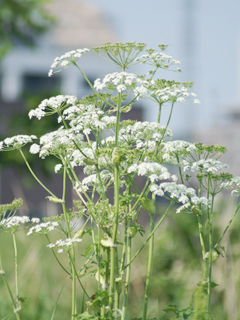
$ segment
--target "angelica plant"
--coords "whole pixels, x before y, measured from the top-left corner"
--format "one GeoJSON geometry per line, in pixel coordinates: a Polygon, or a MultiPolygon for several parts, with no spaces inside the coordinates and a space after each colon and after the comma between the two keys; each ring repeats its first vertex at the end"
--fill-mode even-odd
{"type": "MultiPolygon", "coordinates": [[[[199,285],[206,300],[202,305],[201,313],[209,316],[211,311],[212,271],[212,265],[216,257],[223,253],[220,249],[220,242],[238,211],[239,205],[217,243],[213,243],[215,198],[223,189],[233,189],[233,194],[240,195],[240,179],[220,170],[228,168],[218,160],[227,149],[220,146],[208,146],[175,140],[169,126],[175,103],[201,103],[191,90],[193,83],[161,79],[161,69],[180,71],[179,62],[165,53],[167,45],[159,45],[159,50],[147,49],[144,43],[108,43],[92,50],[118,67],[102,79],[98,79],[92,84],[84,72],[84,66],[79,59],[90,50],[85,48],[71,51],[54,60],[49,72],[50,77],[68,67],[76,67],[91,87],[93,94],[79,100],[76,96],[60,95],[43,100],[38,107],[29,112],[29,118],[41,119],[47,116],[55,116],[60,128],[39,137],[38,142],[36,136],[17,136],[0,141],[0,151],[16,150],[20,152],[30,172],[37,181],[48,193],[47,200],[57,204],[61,207],[62,215],[44,218],[44,222],[35,221],[26,235],[41,234],[46,236],[48,243],[47,247],[51,249],[57,262],[71,280],[72,292],[71,319],[128,319],[128,296],[131,277],[131,265],[144,248],[149,242],[149,253],[146,274],[146,281],[141,320],[146,320],[148,316],[148,301],[154,254],[154,235],[171,210],[190,213],[196,216],[202,253],[202,278],[199,285]],[[55,173],[62,174],[62,196],[57,196],[40,181],[31,168],[21,147],[30,142],[30,153],[38,155],[42,159],[51,156],[56,157],[59,162],[54,169],[55,173]],[[158,112],[156,122],[121,120],[121,113],[128,113],[139,99],[149,100],[156,105],[158,112]],[[134,253],[132,244],[137,233],[143,234],[145,226],[139,226],[139,215],[143,209],[150,215],[150,231],[142,245],[134,253]],[[71,183],[76,195],[73,208],[66,208],[65,199],[67,178],[71,183]],[[79,259],[80,244],[87,233],[92,237],[92,245],[88,249],[83,260],[79,259]],[[83,276],[87,273],[96,277],[96,290],[93,295],[83,284],[83,276]],[[151,68],[147,74],[141,76],[128,72],[129,67],[138,64],[146,64],[151,68]],[[168,200],[168,206],[165,212],[158,212],[156,201],[159,197],[168,200]],[[82,311],[78,309],[80,296],[78,292],[77,281],[87,302],[82,311]],[[167,122],[162,124],[162,109],[166,104],[171,106],[167,122]],[[54,229],[62,233],[62,237],[53,243],[49,234],[54,229]],[[68,255],[68,267],[61,262],[61,254],[68,255]],[[179,176],[169,171],[169,165],[178,168],[179,176]],[[145,177],[143,187],[138,185],[139,177],[145,177]],[[114,189],[113,201],[109,196],[108,189],[114,189]],[[76,170],[81,167],[84,175],[79,176],[76,170]],[[157,214],[161,215],[159,222],[154,221],[157,214]]],[[[198,316],[199,305],[195,310],[191,307],[180,311],[184,314],[191,311],[194,317],[198,316]]],[[[6,228],[8,222],[1,220],[6,228]]]]}

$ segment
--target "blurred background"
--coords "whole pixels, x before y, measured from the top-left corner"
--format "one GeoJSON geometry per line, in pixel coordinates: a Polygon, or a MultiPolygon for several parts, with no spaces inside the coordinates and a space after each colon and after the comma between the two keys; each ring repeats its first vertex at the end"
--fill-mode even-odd
{"type": "MultiPolygon", "coordinates": [[[[59,94],[72,94],[81,97],[91,93],[90,88],[78,71],[71,67],[49,79],[47,75],[54,58],[72,49],[96,46],[106,42],[124,42],[128,41],[145,42],[151,48],[157,49],[158,44],[170,44],[166,53],[181,61],[182,73],[163,72],[157,76],[182,81],[194,80],[193,92],[197,93],[202,105],[176,105],[170,125],[175,139],[184,139],[194,142],[227,145],[229,150],[221,161],[230,164],[230,172],[240,176],[240,143],[239,139],[240,125],[240,0],[227,1],[221,0],[154,0],[144,1],[123,0],[119,1],[103,0],[0,0],[0,140],[15,134],[35,134],[40,136],[56,125],[51,119],[35,120],[29,120],[27,115],[30,109],[36,108],[43,99],[59,94]]],[[[192,278],[194,288],[199,279],[194,266],[188,266],[188,262],[198,258],[194,249],[195,243],[191,217],[183,224],[180,216],[171,226],[172,230],[165,230],[158,241],[155,267],[165,275],[155,280],[152,295],[152,308],[163,307],[157,298],[166,291],[165,302],[180,303],[184,308],[187,298],[185,278],[192,278]],[[179,244],[169,244],[170,239],[176,235],[175,227],[179,231],[179,244]],[[159,252],[165,257],[165,264],[158,263],[159,252]],[[169,285],[172,281],[172,288],[179,288],[171,291],[169,285]],[[182,250],[177,258],[173,255],[182,250]]],[[[7,203],[18,197],[24,198],[24,205],[21,213],[35,216],[58,214],[56,205],[45,201],[46,192],[34,183],[17,152],[0,154],[0,203],[7,203]]],[[[232,252],[218,268],[218,278],[224,277],[226,269],[230,277],[224,280],[225,291],[219,289],[220,298],[216,298],[216,319],[240,319],[240,313],[235,304],[239,290],[239,248],[238,223],[226,240],[232,252]]],[[[28,159],[38,176],[57,194],[61,194],[61,178],[52,174],[55,163],[54,159],[38,162],[35,156],[28,154],[28,159]]],[[[115,71],[114,66],[101,59],[93,52],[84,56],[79,63],[91,81],[115,71]]],[[[131,117],[142,120],[155,121],[157,116],[155,106],[145,101],[136,106],[131,117]]],[[[139,279],[136,280],[133,296],[133,307],[141,294],[142,282],[141,269],[139,279]]],[[[231,205],[225,204],[220,213],[224,223],[231,213],[231,205]]],[[[139,74],[146,72],[145,66],[138,66],[129,71],[139,74]]],[[[72,194],[69,188],[67,201],[71,202],[72,194]]],[[[219,232],[223,229],[220,223],[219,232]]],[[[163,119],[164,123],[168,109],[163,119]]],[[[132,316],[138,316],[136,311],[132,316]]]]}

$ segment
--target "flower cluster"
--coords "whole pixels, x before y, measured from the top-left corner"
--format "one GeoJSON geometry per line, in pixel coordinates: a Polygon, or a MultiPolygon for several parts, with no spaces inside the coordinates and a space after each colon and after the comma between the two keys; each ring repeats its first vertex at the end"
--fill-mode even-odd
{"type": "Polygon", "coordinates": [[[205,159],[207,160],[202,159],[201,160],[194,162],[190,162],[186,160],[183,160],[183,171],[187,171],[188,170],[192,172],[193,172],[214,173],[224,168],[228,168],[230,167],[226,164],[224,164],[217,160],[213,159],[205,159]]]}
{"type": "Polygon", "coordinates": [[[15,199],[11,202],[13,203],[7,204],[1,204],[0,207],[0,217],[1,215],[3,216],[8,212],[10,212],[12,216],[13,215],[14,215],[19,208],[20,208],[23,203],[23,200],[20,198],[16,199],[15,199]]]}
{"type": "Polygon", "coordinates": [[[40,221],[35,221],[36,225],[30,228],[28,233],[27,234],[27,235],[36,234],[43,234],[43,235],[47,234],[51,231],[53,230],[59,225],[58,222],[54,221],[52,222],[48,221],[50,222],[37,223],[40,221]]]}
{"type": "Polygon", "coordinates": [[[178,213],[183,210],[185,210],[193,205],[195,205],[201,208],[205,208],[210,206],[211,204],[209,200],[207,198],[203,197],[197,197],[196,192],[193,188],[189,188],[182,184],[177,184],[174,182],[164,182],[159,185],[155,184],[154,184],[150,187],[150,191],[154,194],[160,196],[169,195],[170,198],[173,199],[178,202],[184,204],[178,208],[176,212],[178,213]]]}
{"type": "Polygon", "coordinates": [[[29,222],[30,222],[30,220],[28,216],[12,216],[5,219],[2,219],[0,222],[0,230],[1,228],[5,231],[10,232],[12,233],[17,231],[25,224],[29,222]]]}
{"type": "Polygon", "coordinates": [[[45,99],[41,102],[37,108],[30,111],[29,113],[29,117],[31,120],[34,116],[35,117],[39,120],[45,116],[47,115],[51,115],[55,113],[59,113],[63,110],[70,105],[74,105],[77,101],[77,97],[76,96],[66,95],[57,95],[59,96],[48,98],[50,99],[45,99]]]}
{"type": "Polygon", "coordinates": [[[179,65],[180,63],[180,61],[173,59],[172,56],[170,56],[164,53],[163,50],[167,49],[166,48],[166,46],[162,46],[160,45],[162,50],[161,52],[158,52],[153,49],[150,49],[146,50],[147,52],[148,53],[136,58],[135,61],[136,62],[143,64],[148,64],[152,66],[154,66],[158,68],[168,69],[170,66],[175,65],[179,65]]]}
{"type": "Polygon", "coordinates": [[[62,239],[57,240],[55,244],[50,243],[50,244],[46,245],[48,246],[46,247],[53,248],[57,246],[57,247],[61,247],[63,248],[59,248],[57,252],[60,253],[62,253],[65,249],[65,251],[69,251],[75,243],[78,243],[82,241],[83,240],[78,238],[74,239],[68,238],[66,240],[62,240],[62,239]]]}
{"type": "Polygon", "coordinates": [[[53,69],[57,68],[61,68],[57,71],[54,72],[59,72],[72,64],[76,63],[77,60],[82,57],[82,55],[89,51],[89,49],[85,48],[83,49],[79,49],[70,51],[59,57],[56,57],[54,60],[53,64],[52,64],[48,74],[48,75],[50,78],[53,74],[54,73],[53,69]]]}
{"type": "Polygon", "coordinates": [[[150,180],[152,183],[159,180],[164,180],[171,179],[175,181],[177,180],[177,177],[174,175],[171,176],[166,167],[158,163],[147,162],[143,162],[139,164],[134,164],[129,167],[127,171],[129,173],[136,172],[140,176],[147,176],[150,180]]]}
{"type": "Polygon", "coordinates": [[[94,83],[94,87],[97,91],[105,89],[107,89],[111,91],[116,90],[119,92],[134,89],[139,81],[140,84],[140,80],[137,75],[133,74],[134,73],[120,72],[113,72],[115,73],[108,74],[104,77],[102,82],[100,78],[96,79],[94,83]]]}
{"type": "Polygon", "coordinates": [[[39,140],[40,145],[34,144],[30,147],[30,152],[34,154],[38,153],[39,151],[39,155],[42,159],[49,155],[53,155],[66,154],[66,153],[68,149],[71,155],[71,150],[73,150],[75,146],[75,143],[80,143],[83,139],[83,135],[81,134],[75,135],[68,130],[63,127],[61,127],[57,130],[52,132],[50,132],[40,137],[40,142],[39,140]]]}
{"type": "Polygon", "coordinates": [[[237,196],[239,197],[240,195],[240,177],[238,176],[234,176],[236,177],[232,178],[231,182],[231,186],[234,185],[234,188],[237,188],[232,191],[232,195],[237,196]]]}
{"type": "Polygon", "coordinates": [[[167,163],[175,164],[179,164],[182,157],[186,158],[189,154],[195,151],[196,149],[195,145],[189,142],[180,140],[173,140],[175,141],[171,141],[163,142],[162,146],[163,158],[167,163]]]}
{"type": "MultiPolygon", "coordinates": [[[[192,82],[183,82],[183,83],[170,80],[159,79],[155,80],[143,79],[138,80],[139,85],[133,90],[137,98],[142,97],[153,101],[161,104],[169,102],[174,103],[182,103],[186,102],[186,99],[192,98],[196,98],[197,95],[193,92],[189,93],[189,91],[193,84],[192,82]]],[[[192,103],[200,103],[199,99],[194,99],[192,103]]]]}
{"type": "Polygon", "coordinates": [[[33,139],[37,139],[38,138],[34,135],[28,136],[30,135],[15,135],[17,136],[9,137],[2,141],[0,141],[0,151],[9,151],[22,148],[22,147],[28,143],[33,142],[33,139]]]}
{"type": "Polygon", "coordinates": [[[115,43],[113,44],[109,42],[101,46],[96,47],[92,48],[97,54],[100,54],[100,51],[106,52],[109,59],[110,57],[110,61],[122,68],[125,69],[134,64],[136,64],[135,59],[144,49],[147,45],[144,43],[126,42],[128,43],[115,43]]]}

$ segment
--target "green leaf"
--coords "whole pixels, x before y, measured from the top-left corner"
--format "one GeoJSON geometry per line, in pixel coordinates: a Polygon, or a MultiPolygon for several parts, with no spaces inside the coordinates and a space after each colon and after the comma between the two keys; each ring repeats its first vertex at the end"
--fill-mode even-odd
{"type": "Polygon", "coordinates": [[[23,297],[19,297],[18,300],[23,303],[29,298],[23,297]]]}
{"type": "Polygon", "coordinates": [[[56,301],[54,309],[50,320],[53,320],[54,318],[55,313],[57,306],[58,301],[60,297],[65,285],[64,285],[61,290],[57,298],[57,301],[56,301]]]}
{"type": "Polygon", "coordinates": [[[167,306],[163,309],[163,310],[168,313],[172,312],[179,313],[179,310],[177,306],[175,305],[169,305],[167,306]]]}

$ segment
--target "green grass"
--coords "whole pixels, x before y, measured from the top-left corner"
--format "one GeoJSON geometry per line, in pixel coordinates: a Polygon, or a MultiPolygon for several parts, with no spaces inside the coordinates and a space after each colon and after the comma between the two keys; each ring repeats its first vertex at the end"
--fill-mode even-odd
{"type": "MultiPolygon", "coordinates": [[[[154,250],[153,278],[150,290],[148,318],[168,319],[174,314],[166,314],[162,309],[169,304],[175,304],[181,309],[191,305],[193,292],[196,288],[201,276],[200,263],[200,248],[195,219],[194,215],[179,214],[171,213],[164,223],[157,232],[154,250]]],[[[54,319],[63,320],[70,319],[71,307],[71,282],[65,273],[58,265],[50,249],[46,247],[47,243],[45,236],[26,236],[26,231],[17,233],[19,256],[19,288],[20,296],[27,298],[23,305],[21,313],[21,319],[28,320],[36,319],[51,320],[52,314],[56,307],[55,315],[54,319]],[[63,290],[56,306],[57,299],[63,287],[63,290]]],[[[213,265],[213,281],[220,285],[213,290],[212,314],[214,320],[230,320],[229,315],[233,315],[232,319],[240,320],[240,307],[237,302],[240,298],[240,278],[239,274],[240,258],[240,251],[239,232],[240,218],[237,217],[223,241],[228,256],[224,258],[220,257],[213,265]]],[[[141,317],[141,309],[143,301],[145,276],[147,265],[145,248],[133,263],[132,270],[132,278],[129,295],[129,311],[128,318],[141,317]]],[[[11,234],[1,233],[0,240],[0,249],[2,254],[3,266],[11,288],[14,288],[14,258],[11,234]]],[[[0,320],[13,313],[7,292],[2,279],[0,279],[0,320]]],[[[81,256],[86,246],[91,242],[91,237],[87,235],[82,243],[77,246],[76,255],[79,260],[79,268],[83,260],[81,256]]],[[[90,296],[97,290],[97,281],[92,277],[83,282],[90,296]]],[[[225,210],[221,213],[214,213],[219,215],[218,225],[214,232],[218,234],[223,228],[223,223],[227,219],[225,210]]],[[[137,234],[134,239],[133,252],[136,252],[144,238],[137,234]]],[[[65,267],[68,267],[68,261],[65,254],[58,254],[59,258],[65,267]]],[[[82,290],[78,287],[78,308],[81,312],[82,290]]],[[[56,232],[50,235],[54,241],[60,235],[56,232]]],[[[14,320],[14,315],[10,318],[14,320]]]]}

